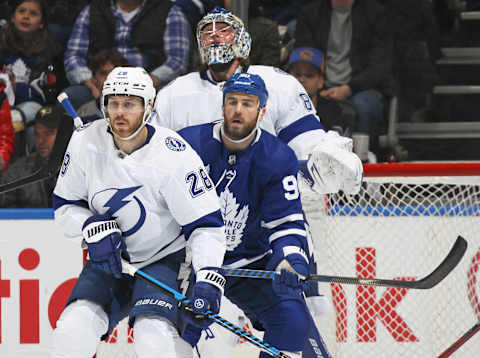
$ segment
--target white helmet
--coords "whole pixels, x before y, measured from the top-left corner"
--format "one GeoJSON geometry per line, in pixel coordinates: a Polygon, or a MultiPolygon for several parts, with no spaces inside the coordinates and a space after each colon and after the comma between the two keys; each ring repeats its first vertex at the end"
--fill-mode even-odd
{"type": "Polygon", "coordinates": [[[217,6],[200,20],[197,26],[196,32],[196,36],[200,54],[202,61],[208,65],[229,63],[236,58],[240,58],[247,59],[249,55],[251,47],[251,36],[246,30],[244,25],[241,19],[224,9],[217,6]],[[211,23],[215,26],[216,23],[225,23],[232,27],[235,33],[235,38],[232,43],[224,44],[202,44],[202,30],[211,23]]]}
{"type": "Polygon", "coordinates": [[[107,115],[106,107],[109,95],[124,95],[142,97],[144,104],[144,113],[142,123],[136,131],[127,137],[118,137],[123,140],[128,140],[136,136],[145,125],[151,113],[151,105],[152,105],[156,95],[156,91],[151,78],[144,68],[140,67],[115,67],[108,75],[103,86],[101,102],[101,110],[109,125],[111,124],[107,115]]]}

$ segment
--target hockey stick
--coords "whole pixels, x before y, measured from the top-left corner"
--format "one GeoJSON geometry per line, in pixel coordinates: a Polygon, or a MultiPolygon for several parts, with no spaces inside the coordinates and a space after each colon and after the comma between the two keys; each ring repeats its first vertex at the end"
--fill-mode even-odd
{"type": "Polygon", "coordinates": [[[437,357],[440,358],[445,358],[449,357],[466,342],[474,335],[479,331],[480,331],[480,322],[478,322],[456,341],[442,353],[437,357]]]}
{"type": "MultiPolygon", "coordinates": [[[[322,282],[348,284],[370,286],[377,286],[394,287],[412,289],[429,289],[435,286],[441,281],[457,266],[464,254],[467,248],[467,242],[463,237],[458,236],[451,250],[445,258],[436,269],[427,276],[417,281],[406,281],[385,279],[369,278],[368,279],[348,277],[319,275],[313,274],[304,279],[322,282]]],[[[234,269],[224,268],[226,276],[266,279],[272,279],[279,273],[275,271],[271,271],[244,269],[234,269]]]]}
{"type": "Polygon", "coordinates": [[[65,92],[61,92],[57,97],[58,102],[61,103],[66,112],[73,118],[74,124],[76,128],[80,127],[83,123],[83,122],[77,113],[70,101],[67,94],[65,92]]]}
{"type": "MultiPolygon", "coordinates": [[[[273,357],[286,358],[290,358],[289,356],[279,351],[279,350],[232,323],[221,317],[217,314],[213,314],[211,311],[206,311],[205,317],[209,318],[238,336],[248,341],[264,351],[273,357]]],[[[122,272],[135,277],[139,278],[169,294],[188,309],[190,309],[192,304],[190,300],[185,296],[179,292],[168,286],[142,271],[136,268],[124,260],[122,260],[122,272]]]]}
{"type": "Polygon", "coordinates": [[[59,124],[55,141],[46,164],[31,175],[21,178],[18,180],[0,185],[0,194],[15,190],[26,185],[32,184],[49,178],[56,175],[63,159],[64,154],[73,130],[73,124],[71,119],[63,118],[59,124]]]}

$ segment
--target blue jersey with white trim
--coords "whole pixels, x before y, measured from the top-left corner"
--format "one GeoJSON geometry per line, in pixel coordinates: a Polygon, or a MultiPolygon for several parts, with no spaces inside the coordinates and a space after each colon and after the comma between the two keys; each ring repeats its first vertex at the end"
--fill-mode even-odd
{"type": "MultiPolygon", "coordinates": [[[[253,65],[248,67],[247,72],[261,76],[265,83],[269,94],[264,118],[260,124],[261,128],[278,137],[292,148],[299,160],[305,160],[319,141],[319,139],[325,132],[313,106],[303,86],[292,76],[280,69],[268,66],[253,65]]],[[[179,77],[160,90],[156,97],[155,108],[152,118],[152,124],[169,128],[177,131],[188,126],[196,125],[215,121],[222,118],[222,82],[218,83],[212,80],[208,71],[206,72],[195,72],[179,77]]]]}
{"type": "Polygon", "coordinates": [[[289,147],[266,131],[258,130],[255,138],[247,149],[231,154],[224,146],[220,137],[220,122],[183,128],[179,133],[200,155],[216,187],[220,200],[220,205],[225,225],[227,244],[224,267],[242,267],[267,255],[274,246],[288,240],[289,244],[296,245],[307,251],[306,233],[297,181],[298,164],[294,153],[289,147]]]}
{"type": "Polygon", "coordinates": [[[200,158],[187,142],[171,130],[147,125],[148,135],[146,143],[128,155],[118,150],[105,120],[99,120],[76,130],[71,138],[53,195],[55,219],[68,238],[82,240],[82,226],[86,219],[94,214],[108,214],[115,218],[122,232],[132,263],[140,264],[158,259],[184,248],[188,243],[198,242],[192,250],[193,262],[196,269],[207,266],[221,266],[222,258],[212,257],[212,253],[223,255],[225,244],[223,222],[219,209],[219,201],[211,181],[200,158]]]}

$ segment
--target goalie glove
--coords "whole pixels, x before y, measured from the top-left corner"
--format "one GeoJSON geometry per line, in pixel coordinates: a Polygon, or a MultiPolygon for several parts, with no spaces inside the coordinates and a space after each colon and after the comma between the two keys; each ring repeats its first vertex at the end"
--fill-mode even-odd
{"type": "Polygon", "coordinates": [[[361,186],[363,175],[363,168],[362,163],[358,156],[352,152],[352,139],[345,137],[341,137],[336,131],[328,131],[322,138],[322,142],[315,146],[307,161],[300,164],[302,173],[304,177],[313,190],[320,194],[335,193],[341,190],[346,193],[351,194],[357,194],[361,186]]]}
{"type": "Polygon", "coordinates": [[[82,229],[83,235],[88,247],[89,259],[93,266],[117,278],[122,278],[122,267],[121,260],[122,256],[129,260],[125,242],[122,236],[122,233],[116,221],[110,217],[105,215],[93,215],[85,221],[82,229]]]}

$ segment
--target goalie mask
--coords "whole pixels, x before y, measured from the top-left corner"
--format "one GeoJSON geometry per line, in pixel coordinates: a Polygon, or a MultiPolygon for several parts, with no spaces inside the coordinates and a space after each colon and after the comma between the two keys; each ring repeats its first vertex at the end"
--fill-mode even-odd
{"type": "Polygon", "coordinates": [[[234,75],[223,84],[223,105],[225,105],[226,95],[229,93],[243,93],[255,96],[257,97],[259,101],[256,125],[248,135],[241,139],[235,140],[227,136],[224,129],[224,124],[221,129],[223,134],[233,143],[240,143],[249,139],[256,131],[259,126],[262,110],[265,108],[268,97],[268,92],[265,84],[262,78],[258,75],[242,72],[234,75]]]}
{"type": "Polygon", "coordinates": [[[246,31],[243,23],[241,19],[224,9],[218,6],[201,19],[197,26],[196,35],[198,45],[201,58],[206,65],[225,64],[230,62],[237,58],[247,59],[249,55],[251,47],[251,39],[250,34],[246,31]]]}
{"type": "Polygon", "coordinates": [[[113,95],[124,96],[136,96],[142,98],[144,107],[144,110],[142,122],[138,128],[130,135],[126,137],[118,137],[123,140],[128,140],[136,136],[146,124],[151,113],[151,109],[156,95],[156,91],[150,76],[142,67],[116,67],[110,72],[105,81],[103,86],[101,102],[101,110],[111,129],[110,121],[107,115],[107,109],[108,97],[113,95]]]}

